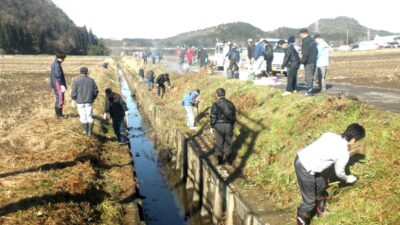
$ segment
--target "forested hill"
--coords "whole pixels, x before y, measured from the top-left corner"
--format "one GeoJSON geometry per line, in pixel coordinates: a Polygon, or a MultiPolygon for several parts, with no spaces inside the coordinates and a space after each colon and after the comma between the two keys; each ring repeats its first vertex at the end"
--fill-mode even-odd
{"type": "Polygon", "coordinates": [[[106,49],[104,46],[92,32],[85,27],[77,27],[70,18],[50,0],[0,0],[0,53],[13,54],[53,54],[57,51],[62,51],[68,54],[87,55],[85,54],[96,55],[101,55],[106,54],[106,49]]]}
{"type": "MultiPolygon", "coordinates": [[[[239,22],[229,23],[194,31],[179,34],[175,36],[163,39],[122,39],[124,46],[133,47],[175,47],[178,45],[213,47],[217,39],[233,41],[241,45],[246,45],[248,38],[253,38],[258,41],[260,37],[267,38],[273,38],[286,39],[292,35],[297,37],[298,31],[301,27],[295,28],[283,27],[270,31],[266,32],[248,23],[239,22]]],[[[335,46],[339,46],[348,42],[350,44],[366,40],[369,32],[369,38],[372,39],[377,35],[383,36],[386,35],[391,35],[391,33],[386,31],[372,29],[362,25],[358,21],[353,18],[345,17],[336,17],[338,18],[321,19],[316,22],[304,27],[307,27],[311,33],[319,32],[326,41],[335,46]]],[[[121,41],[105,40],[108,46],[121,46],[121,41]]]]}

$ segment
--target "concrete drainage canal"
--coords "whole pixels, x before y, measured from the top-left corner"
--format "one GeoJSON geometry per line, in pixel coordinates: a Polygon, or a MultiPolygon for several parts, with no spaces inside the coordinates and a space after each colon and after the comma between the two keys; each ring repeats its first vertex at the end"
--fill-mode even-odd
{"type": "Polygon", "coordinates": [[[194,202],[188,196],[193,196],[193,190],[186,190],[186,186],[181,184],[178,172],[170,166],[168,160],[161,160],[150,137],[146,134],[150,131],[149,123],[144,120],[141,116],[135,101],[132,97],[132,94],[121,70],[119,70],[119,77],[121,88],[121,93],[125,100],[129,109],[128,116],[128,122],[131,151],[134,158],[134,164],[140,192],[142,199],[144,219],[146,224],[151,225],[181,225],[185,224],[192,225],[203,225],[212,224],[211,219],[208,215],[202,215],[198,202],[194,202]]]}

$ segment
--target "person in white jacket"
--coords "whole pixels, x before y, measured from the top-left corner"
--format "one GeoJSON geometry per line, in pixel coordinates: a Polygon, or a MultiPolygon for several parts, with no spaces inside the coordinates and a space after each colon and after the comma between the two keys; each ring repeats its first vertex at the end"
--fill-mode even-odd
{"type": "Polygon", "coordinates": [[[326,42],[325,40],[321,38],[320,34],[315,34],[314,36],[315,40],[317,43],[318,54],[317,59],[317,78],[320,90],[324,92],[326,91],[326,76],[329,64],[329,55],[330,47],[326,42]]]}
{"type": "Polygon", "coordinates": [[[296,174],[302,197],[302,202],[297,211],[297,225],[303,225],[310,224],[311,218],[311,214],[315,209],[318,216],[322,216],[325,211],[325,203],[327,196],[326,187],[327,189],[327,178],[322,172],[332,166],[333,164],[337,177],[349,183],[353,183],[357,180],[355,176],[346,174],[345,168],[349,160],[349,155],[348,146],[365,137],[365,128],[358,124],[354,123],[348,126],[342,135],[329,132],[325,133],[317,140],[297,153],[296,158],[294,162],[296,174]]]}

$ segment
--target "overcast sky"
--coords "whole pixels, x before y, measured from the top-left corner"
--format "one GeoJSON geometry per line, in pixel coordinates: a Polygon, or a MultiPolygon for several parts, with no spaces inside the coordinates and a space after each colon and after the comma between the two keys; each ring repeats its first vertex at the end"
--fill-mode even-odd
{"type": "Polygon", "coordinates": [[[236,22],[240,21],[249,23],[265,31],[269,31],[282,26],[298,28],[307,26],[322,18],[334,18],[338,16],[347,16],[356,19],[364,26],[375,29],[381,29],[393,32],[400,32],[400,15],[399,11],[400,1],[394,0],[374,0],[368,1],[342,0],[285,0],[281,1],[261,0],[243,0],[239,1],[227,0],[200,0],[196,1],[188,0],[52,0],[60,8],[79,26],[87,25],[98,37],[115,39],[130,38],[165,38],[181,33],[218,25],[223,23],[236,22]]]}

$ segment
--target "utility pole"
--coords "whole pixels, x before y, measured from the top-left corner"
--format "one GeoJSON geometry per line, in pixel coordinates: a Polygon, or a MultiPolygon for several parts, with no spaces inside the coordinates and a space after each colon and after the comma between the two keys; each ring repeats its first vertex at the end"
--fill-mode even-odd
{"type": "Polygon", "coordinates": [[[346,30],[346,45],[349,45],[349,32],[350,31],[346,30]]]}
{"type": "Polygon", "coordinates": [[[368,28],[367,35],[367,41],[371,40],[370,39],[370,30],[368,28]]]}
{"type": "Polygon", "coordinates": [[[314,31],[315,33],[319,33],[319,22],[318,20],[315,24],[315,30],[314,31]]]}

